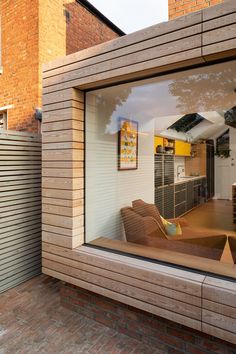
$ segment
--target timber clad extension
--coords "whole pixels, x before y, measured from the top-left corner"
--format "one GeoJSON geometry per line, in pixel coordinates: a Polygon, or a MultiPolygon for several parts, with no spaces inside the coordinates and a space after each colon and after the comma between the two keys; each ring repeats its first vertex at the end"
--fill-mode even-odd
{"type": "MultiPolygon", "coordinates": [[[[212,8],[206,9],[172,21],[154,26],[113,41],[68,56],[45,65],[43,69],[43,151],[42,155],[43,193],[43,272],[54,277],[88,290],[152,313],[173,321],[218,337],[236,344],[236,305],[235,301],[236,289],[235,281],[214,279],[206,273],[200,274],[118,255],[84,246],[84,185],[83,181],[84,161],[84,90],[122,82],[128,80],[135,80],[149,76],[168,72],[177,69],[185,69],[195,65],[205,65],[218,60],[232,59],[236,54],[236,2],[232,0],[212,8]]],[[[232,275],[236,266],[232,266],[232,275]]]]}

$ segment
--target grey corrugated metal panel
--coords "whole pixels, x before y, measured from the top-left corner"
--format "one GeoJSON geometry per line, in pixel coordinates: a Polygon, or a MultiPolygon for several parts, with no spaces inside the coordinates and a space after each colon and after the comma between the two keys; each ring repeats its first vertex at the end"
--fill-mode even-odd
{"type": "MultiPolygon", "coordinates": [[[[0,218],[0,227],[2,228],[10,226],[13,222],[23,222],[29,220],[31,219],[29,218],[37,218],[41,213],[41,211],[40,210],[36,210],[36,211],[25,213],[14,215],[10,217],[7,217],[2,220],[0,218]]],[[[3,231],[4,233],[4,230],[3,231]]]]}
{"type": "Polygon", "coordinates": [[[14,195],[10,194],[11,195],[4,195],[6,196],[1,195],[4,193],[1,193],[0,203],[10,201],[14,201],[22,199],[31,198],[41,196],[41,188],[38,188],[40,189],[34,192],[25,192],[24,190],[23,194],[22,191],[18,191],[21,192],[21,193],[14,193],[14,195]]]}
{"type": "Polygon", "coordinates": [[[33,241],[32,239],[32,243],[29,242],[23,246],[12,250],[8,252],[1,255],[0,256],[0,265],[3,264],[7,264],[9,257],[12,257],[19,258],[23,256],[23,253],[29,250],[32,252],[38,251],[41,250],[41,240],[33,241]]]}
{"type": "Polygon", "coordinates": [[[22,271],[26,270],[30,268],[31,270],[34,266],[39,265],[37,266],[41,267],[41,259],[38,255],[38,257],[29,259],[17,264],[17,265],[5,269],[5,272],[1,271],[0,272],[0,283],[5,280],[11,278],[9,277],[13,277],[16,273],[20,273],[22,271]]]}
{"type": "Polygon", "coordinates": [[[2,274],[7,271],[6,270],[11,268],[12,267],[16,266],[21,265],[25,262],[30,262],[31,259],[37,259],[35,258],[41,259],[41,249],[39,249],[33,252],[28,252],[28,254],[24,254],[24,257],[14,258],[9,259],[7,263],[3,264],[1,264],[1,267],[0,274],[2,274]]]}
{"type": "Polygon", "coordinates": [[[28,269],[28,268],[20,273],[16,274],[8,279],[4,281],[0,282],[0,292],[6,291],[7,290],[17,285],[40,274],[41,274],[41,266],[39,265],[37,265],[30,269],[28,269]]]}
{"type": "Polygon", "coordinates": [[[11,220],[7,218],[17,217],[19,213],[20,214],[24,214],[31,215],[30,213],[31,213],[35,211],[41,211],[41,205],[29,206],[25,205],[27,206],[21,206],[23,207],[13,210],[6,211],[4,212],[0,211],[0,225],[1,223],[1,219],[3,219],[3,222],[9,220],[11,220]]]}
{"type": "Polygon", "coordinates": [[[41,195],[37,195],[39,196],[30,197],[21,199],[18,199],[10,201],[4,201],[4,202],[0,200],[0,211],[1,209],[2,208],[3,208],[7,206],[11,207],[12,206],[17,206],[19,204],[34,202],[42,200],[41,199],[41,195]]]}
{"type": "Polygon", "coordinates": [[[32,193],[41,193],[41,187],[36,186],[32,188],[25,188],[21,190],[16,190],[13,195],[12,192],[13,191],[9,191],[1,192],[1,200],[4,200],[4,197],[13,199],[17,199],[16,195],[20,195],[19,199],[20,198],[24,195],[32,193]]]}
{"type": "Polygon", "coordinates": [[[16,241],[14,244],[3,246],[5,245],[1,245],[0,252],[0,259],[4,259],[4,258],[8,257],[8,255],[16,253],[21,251],[21,249],[24,250],[26,246],[27,247],[31,245],[33,247],[37,244],[41,242],[41,238],[40,234],[35,234],[37,235],[33,235],[30,237],[26,237],[26,239],[25,240],[21,240],[17,243],[16,241]]]}
{"type": "Polygon", "coordinates": [[[0,230],[1,230],[1,234],[5,236],[5,235],[9,233],[14,233],[17,229],[17,232],[20,232],[22,228],[34,227],[38,227],[38,224],[41,224],[41,215],[39,216],[37,220],[33,217],[31,217],[27,220],[21,220],[17,223],[14,223],[3,229],[2,227],[0,230]]]}
{"type": "Polygon", "coordinates": [[[26,223],[21,223],[4,229],[4,230],[5,231],[1,230],[0,237],[0,243],[2,239],[4,243],[4,238],[13,237],[17,236],[17,235],[22,233],[26,233],[39,228],[41,229],[41,218],[40,217],[36,223],[34,219],[33,221],[26,223]]]}
{"type": "Polygon", "coordinates": [[[2,186],[1,184],[0,189],[0,193],[3,192],[10,191],[14,191],[21,190],[23,188],[40,187],[41,185],[41,183],[31,183],[27,185],[27,183],[25,183],[21,185],[14,185],[2,186]]]}
{"type": "Polygon", "coordinates": [[[23,241],[24,243],[31,240],[35,239],[35,237],[41,238],[41,230],[40,230],[36,232],[35,230],[30,233],[30,234],[22,234],[18,235],[18,238],[14,238],[13,240],[3,239],[6,241],[1,243],[0,244],[0,253],[6,249],[13,246],[16,247],[22,244],[23,241]]]}
{"type": "Polygon", "coordinates": [[[41,201],[38,197],[38,199],[31,201],[27,202],[27,200],[25,200],[21,203],[10,205],[1,205],[1,202],[0,205],[0,214],[6,212],[20,209],[24,208],[28,208],[36,206],[41,205],[41,201]]]}
{"type": "Polygon", "coordinates": [[[8,255],[8,258],[0,259],[0,269],[7,268],[8,264],[12,264],[15,262],[17,263],[23,259],[27,257],[32,255],[33,256],[36,254],[41,254],[41,245],[36,245],[35,247],[31,247],[25,248],[16,254],[14,252],[12,255],[8,255]]]}
{"type": "Polygon", "coordinates": [[[41,181],[40,174],[35,175],[35,178],[30,177],[29,179],[27,175],[23,176],[26,178],[20,180],[17,178],[2,179],[0,178],[1,187],[7,187],[18,186],[17,190],[18,189],[22,188],[22,185],[33,185],[31,184],[41,185],[41,181]]]}

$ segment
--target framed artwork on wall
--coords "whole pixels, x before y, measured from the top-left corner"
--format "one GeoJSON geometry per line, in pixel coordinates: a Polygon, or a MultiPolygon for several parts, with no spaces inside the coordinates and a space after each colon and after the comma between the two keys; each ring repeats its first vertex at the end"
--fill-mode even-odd
{"type": "Polygon", "coordinates": [[[120,117],[118,122],[119,126],[118,133],[118,171],[127,170],[134,170],[138,169],[138,122],[136,121],[120,117]]]}

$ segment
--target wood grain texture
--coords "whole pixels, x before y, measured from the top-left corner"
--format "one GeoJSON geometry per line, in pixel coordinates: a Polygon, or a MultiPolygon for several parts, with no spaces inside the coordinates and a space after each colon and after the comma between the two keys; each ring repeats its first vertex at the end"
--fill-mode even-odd
{"type": "Polygon", "coordinates": [[[28,133],[18,132],[4,131],[0,133],[0,239],[0,293],[18,284],[24,279],[25,280],[41,272],[41,256],[40,254],[41,246],[41,145],[40,136],[28,133]]]}

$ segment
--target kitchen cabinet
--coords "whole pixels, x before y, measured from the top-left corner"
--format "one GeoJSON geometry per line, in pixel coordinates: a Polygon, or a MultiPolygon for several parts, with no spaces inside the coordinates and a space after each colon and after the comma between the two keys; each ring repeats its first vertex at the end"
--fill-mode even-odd
{"type": "Polygon", "coordinates": [[[175,217],[178,217],[186,212],[187,208],[186,209],[187,195],[187,185],[186,183],[183,183],[175,185],[175,217]]]}
{"type": "Polygon", "coordinates": [[[164,144],[163,141],[163,137],[155,136],[154,137],[154,153],[155,155],[157,151],[156,150],[157,146],[162,146],[162,148],[164,144]]]}
{"type": "Polygon", "coordinates": [[[180,156],[191,156],[191,144],[186,142],[176,140],[175,143],[175,155],[180,156]]]}
{"type": "Polygon", "coordinates": [[[214,197],[215,191],[215,170],[214,145],[209,140],[206,145],[206,165],[207,185],[207,199],[210,199],[214,197]]]}
{"type": "Polygon", "coordinates": [[[174,218],[175,214],[174,195],[174,185],[170,185],[170,186],[159,187],[155,189],[155,204],[157,207],[161,215],[165,218],[174,218]]]}
{"type": "Polygon", "coordinates": [[[154,168],[154,172],[155,176],[154,177],[155,183],[155,187],[159,187],[169,185],[174,183],[174,156],[165,154],[156,154],[154,157],[154,164],[155,164],[154,168]]]}

